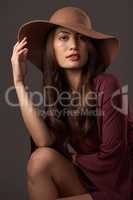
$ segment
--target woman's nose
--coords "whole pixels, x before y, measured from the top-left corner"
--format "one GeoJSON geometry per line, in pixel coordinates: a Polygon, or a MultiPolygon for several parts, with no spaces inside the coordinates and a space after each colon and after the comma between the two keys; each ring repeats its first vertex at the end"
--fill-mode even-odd
{"type": "Polygon", "coordinates": [[[69,45],[70,49],[78,50],[79,46],[78,48],[78,42],[77,38],[74,38],[74,37],[70,39],[70,44],[69,42],[70,47],[69,45]]]}

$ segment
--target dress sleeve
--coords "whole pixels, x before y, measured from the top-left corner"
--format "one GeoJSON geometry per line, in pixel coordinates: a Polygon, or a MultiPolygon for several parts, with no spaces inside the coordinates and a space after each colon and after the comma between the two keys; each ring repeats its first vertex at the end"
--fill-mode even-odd
{"type": "Polygon", "coordinates": [[[130,153],[132,162],[132,169],[133,167],[133,111],[132,113],[131,108],[129,105],[129,109],[128,122],[128,141],[130,153]]]}
{"type": "MultiPolygon", "coordinates": [[[[97,186],[102,188],[99,189],[103,190],[102,186],[103,187],[108,189],[109,188],[114,187],[117,182],[118,184],[118,175],[121,167],[124,160],[124,152],[126,145],[125,146],[126,140],[126,120],[125,116],[120,110],[122,107],[122,97],[120,83],[119,81],[116,77],[113,76],[106,78],[103,82],[100,87],[102,88],[99,90],[103,92],[103,97],[101,101],[101,110],[103,114],[102,119],[101,130],[101,136],[100,140],[101,140],[98,152],[97,152],[93,154],[77,154],[76,157],[76,162],[80,164],[88,173],[90,178],[96,185],[97,186]],[[114,96],[111,103],[111,98],[113,94],[114,96]],[[117,95],[114,95],[117,89],[117,95]],[[113,105],[114,103],[115,107],[113,105]]],[[[113,193],[108,193],[108,197],[110,195],[113,193]]],[[[105,198],[106,200],[109,198],[105,198]]]]}

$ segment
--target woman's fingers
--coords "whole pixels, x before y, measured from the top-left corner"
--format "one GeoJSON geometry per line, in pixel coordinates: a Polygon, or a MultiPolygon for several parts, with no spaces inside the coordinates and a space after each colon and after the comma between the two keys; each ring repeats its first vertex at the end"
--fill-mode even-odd
{"type": "Polygon", "coordinates": [[[72,160],[73,164],[75,164],[76,166],[77,162],[76,164],[76,159],[77,153],[76,153],[72,155],[72,160]]]}
{"type": "Polygon", "coordinates": [[[17,53],[18,59],[20,62],[25,62],[27,57],[28,50],[29,49],[25,48],[23,49],[22,49],[17,53]]]}
{"type": "Polygon", "coordinates": [[[21,41],[22,42],[19,42],[20,47],[23,43],[25,43],[26,42],[27,44],[27,38],[25,36],[21,41]]]}
{"type": "Polygon", "coordinates": [[[22,49],[18,52],[18,55],[20,55],[20,54],[28,52],[28,49],[26,48],[22,49]]]}
{"type": "Polygon", "coordinates": [[[69,144],[71,143],[67,143],[67,148],[68,152],[74,154],[72,153],[76,153],[75,149],[69,144]]]}
{"type": "Polygon", "coordinates": [[[19,81],[23,81],[27,73],[26,62],[28,50],[28,48],[26,48],[27,40],[27,38],[23,38],[23,39],[20,43],[18,40],[14,46],[11,58],[12,67],[13,71],[13,76],[15,84],[16,83],[19,81]]]}
{"type": "Polygon", "coordinates": [[[23,41],[24,41],[28,38],[24,37],[21,41],[22,42],[17,41],[17,42],[14,46],[14,50],[18,45],[19,44],[23,43],[23,41]]]}
{"type": "Polygon", "coordinates": [[[20,42],[18,41],[14,46],[14,52],[21,50],[27,43],[27,38],[26,37],[20,42]]]}
{"type": "Polygon", "coordinates": [[[14,49],[15,52],[18,52],[24,48],[27,43],[27,41],[23,41],[22,43],[18,43],[14,49]]]}
{"type": "Polygon", "coordinates": [[[23,37],[23,39],[20,43],[19,41],[14,45],[13,52],[11,59],[12,62],[17,62],[15,61],[19,59],[20,62],[20,60],[23,61],[25,61],[28,51],[28,48],[26,48],[27,40],[26,36],[24,39],[23,37]]]}
{"type": "Polygon", "coordinates": [[[18,43],[20,44],[27,40],[27,37],[25,37],[19,42],[18,43]]]}
{"type": "Polygon", "coordinates": [[[24,48],[27,43],[27,41],[24,42],[17,47],[17,50],[18,52],[24,48]]]}

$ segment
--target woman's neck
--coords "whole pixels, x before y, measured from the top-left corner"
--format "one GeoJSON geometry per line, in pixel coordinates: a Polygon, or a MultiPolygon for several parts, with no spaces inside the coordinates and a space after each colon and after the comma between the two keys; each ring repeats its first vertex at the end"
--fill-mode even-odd
{"type": "Polygon", "coordinates": [[[65,72],[69,85],[71,90],[77,90],[81,80],[81,69],[74,69],[76,70],[73,69],[71,70],[65,70],[65,72]]]}

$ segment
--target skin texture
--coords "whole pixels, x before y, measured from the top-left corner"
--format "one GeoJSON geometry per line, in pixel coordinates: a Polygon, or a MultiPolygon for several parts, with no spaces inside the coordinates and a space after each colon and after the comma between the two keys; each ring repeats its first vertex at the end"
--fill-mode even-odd
{"type": "MultiPolygon", "coordinates": [[[[27,38],[25,38],[20,42],[18,42],[14,45],[13,52],[11,59],[13,73],[13,77],[14,83],[17,93],[23,118],[26,125],[29,131],[30,136],[32,137],[35,143],[38,148],[32,154],[28,161],[27,168],[27,189],[29,197],[29,200],[69,200],[92,200],[92,198],[86,189],[82,184],[75,167],[71,161],[67,159],[57,151],[49,147],[54,140],[49,129],[45,125],[38,116],[36,111],[29,99],[27,94],[24,88],[24,80],[27,73],[27,68],[26,64],[28,52],[28,50],[26,47],[27,42],[27,38]],[[27,106],[21,106],[25,100],[31,103],[29,105],[27,106]],[[29,112],[29,106],[30,105],[32,112],[29,112]],[[20,94],[20,88],[24,91],[20,94]]],[[[80,78],[81,69],[83,65],[87,62],[88,56],[89,44],[91,45],[85,38],[78,34],[67,29],[65,35],[60,38],[58,34],[61,30],[59,27],[56,31],[53,44],[57,61],[58,61],[60,67],[66,68],[66,73],[71,86],[71,87],[76,88],[78,85],[80,78]],[[73,61],[65,58],[65,57],[74,52],[79,53],[81,58],[76,61],[73,61]]]]}
{"type": "Polygon", "coordinates": [[[82,35],[64,28],[57,28],[55,32],[54,41],[53,45],[57,61],[60,67],[64,68],[65,69],[81,69],[86,63],[88,59],[88,45],[89,41],[88,38],[82,35]],[[73,53],[78,53],[80,54],[80,58],[81,59],[72,61],[71,59],[65,58],[68,56],[72,54],[73,53]]]}
{"type": "Polygon", "coordinates": [[[12,55],[11,59],[13,76],[14,85],[16,90],[16,92],[19,102],[20,108],[22,115],[23,118],[29,134],[33,139],[37,147],[46,146],[50,146],[54,141],[54,136],[50,131],[46,124],[45,124],[43,119],[39,117],[38,112],[32,104],[32,102],[25,88],[24,83],[25,78],[27,74],[27,65],[26,65],[28,49],[25,47],[27,43],[27,41],[25,37],[21,42],[17,42],[14,46],[12,55]]]}
{"type": "Polygon", "coordinates": [[[47,147],[43,148],[38,148],[32,155],[28,163],[27,169],[28,179],[28,187],[29,199],[32,200],[44,200],[44,198],[47,200],[56,200],[54,199],[63,200],[67,200],[68,197],[71,197],[70,200],[79,200],[77,199],[84,200],[92,200],[92,199],[87,190],[82,185],[75,167],[71,162],[55,150],[51,148],[45,148],[47,147]]]}
{"type": "Polygon", "coordinates": [[[55,53],[56,59],[59,66],[60,67],[64,69],[65,69],[66,74],[71,87],[71,88],[76,89],[78,86],[80,80],[81,74],[81,70],[88,60],[88,51],[91,50],[92,44],[90,40],[86,37],[82,35],[70,30],[65,28],[60,27],[56,29],[54,37],[53,46],[55,53]],[[80,58],[76,60],[77,59],[73,60],[66,57],[74,53],[78,53],[80,56],[80,58]]]}

